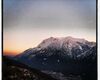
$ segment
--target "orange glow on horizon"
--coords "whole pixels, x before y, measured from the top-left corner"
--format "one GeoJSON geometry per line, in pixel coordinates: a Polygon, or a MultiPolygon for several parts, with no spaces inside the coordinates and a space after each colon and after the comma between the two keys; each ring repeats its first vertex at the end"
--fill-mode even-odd
{"type": "MultiPolygon", "coordinates": [[[[3,47],[4,49],[3,49],[3,53],[4,55],[16,55],[21,53],[27,49],[29,48],[34,48],[36,45],[39,44],[42,40],[39,41],[38,39],[37,44],[34,42],[35,44],[32,44],[33,42],[30,42],[30,44],[28,43],[27,44],[21,44],[20,42],[16,42],[16,43],[14,42],[14,43],[9,41],[4,43],[4,47],[3,47]]],[[[90,38],[92,41],[96,42],[96,40],[94,38],[90,38]]],[[[87,39],[86,40],[91,41],[87,39]]],[[[79,38],[78,36],[77,38],[79,38]]],[[[43,39],[44,40],[44,39],[43,39]]]]}
{"type": "Polygon", "coordinates": [[[3,55],[16,55],[20,52],[11,51],[3,51],[3,55]]]}

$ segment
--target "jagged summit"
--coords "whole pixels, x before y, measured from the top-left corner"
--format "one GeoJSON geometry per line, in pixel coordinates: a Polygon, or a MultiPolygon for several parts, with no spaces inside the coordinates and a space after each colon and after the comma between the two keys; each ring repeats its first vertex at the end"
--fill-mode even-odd
{"type": "MultiPolygon", "coordinates": [[[[76,38],[74,38],[70,36],[66,37],[56,37],[58,38],[51,37],[44,40],[38,45],[38,48],[49,48],[47,47],[51,48],[49,47],[56,48],[60,48],[67,47],[65,48],[72,47],[76,47],[80,45],[79,43],[90,45],[86,43],[88,43],[90,42],[84,39],[76,38]]],[[[91,42],[93,43],[95,42],[91,42]]],[[[93,44],[93,45],[94,45],[95,44],[93,44]]],[[[91,44],[91,46],[92,46],[92,45],[91,44]]]]}

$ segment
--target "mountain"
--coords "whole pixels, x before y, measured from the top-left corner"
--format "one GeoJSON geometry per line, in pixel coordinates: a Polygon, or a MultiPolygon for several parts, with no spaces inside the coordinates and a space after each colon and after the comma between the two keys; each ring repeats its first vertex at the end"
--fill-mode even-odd
{"type": "Polygon", "coordinates": [[[80,56],[85,55],[87,51],[89,51],[92,47],[96,46],[96,43],[94,42],[90,42],[84,39],[74,38],[69,36],[69,37],[56,38],[52,37],[49,38],[42,41],[37,47],[28,49],[24,51],[24,52],[18,55],[17,56],[17,57],[22,58],[26,57],[30,58],[28,57],[32,58],[38,55],[44,56],[47,57],[45,56],[49,57],[48,56],[56,55],[56,54],[60,56],[69,56],[67,57],[75,59],[78,58],[80,56]]]}
{"type": "Polygon", "coordinates": [[[71,37],[66,37],[58,38],[50,37],[50,38],[43,40],[38,46],[34,48],[30,48],[26,50],[20,54],[15,57],[16,59],[17,60],[18,60],[33,67],[34,68],[36,68],[42,70],[50,70],[64,72],[68,71],[66,72],[78,73],[82,73],[82,71],[88,67],[92,66],[92,65],[96,59],[96,43],[94,42],[90,42],[84,39],[75,38],[71,37]],[[74,70],[73,68],[74,66],[74,70]]]}
{"type": "MultiPolygon", "coordinates": [[[[62,37],[60,38],[56,37],[58,38],[51,37],[42,41],[38,46],[34,48],[30,48],[26,50],[20,54],[14,57],[16,60],[26,64],[32,67],[33,68],[49,72],[51,71],[56,72],[57,75],[61,74],[60,73],[64,75],[65,76],[69,75],[67,74],[71,74],[80,75],[82,78],[82,80],[94,80],[98,77],[96,77],[97,73],[96,74],[97,70],[97,54],[96,50],[97,52],[96,42],[91,42],[84,39],[76,38],[74,38],[69,36],[67,37],[62,37]]],[[[54,75],[53,73],[49,73],[52,75],[52,74],[54,75]]]]}

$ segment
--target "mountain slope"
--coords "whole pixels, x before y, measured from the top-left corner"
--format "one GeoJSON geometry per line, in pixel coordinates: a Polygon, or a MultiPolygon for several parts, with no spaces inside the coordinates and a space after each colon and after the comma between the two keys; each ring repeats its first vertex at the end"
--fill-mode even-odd
{"type": "MultiPolygon", "coordinates": [[[[66,77],[68,73],[69,74],[81,75],[82,79],[83,80],[96,80],[97,76],[96,77],[97,73],[97,54],[96,50],[97,52],[96,42],[91,42],[84,39],[75,38],[69,37],[58,38],[50,37],[50,38],[43,40],[37,47],[28,49],[23,52],[20,54],[16,56],[15,55],[16,60],[17,60],[26,64],[34,68],[45,71],[52,71],[57,73],[58,76],[59,74],[59,72],[65,75],[66,77]]],[[[52,76],[52,73],[51,74],[52,76]]]]}
{"type": "Polygon", "coordinates": [[[66,71],[71,72],[69,71],[76,73],[81,73],[82,70],[80,69],[84,68],[81,66],[85,66],[85,63],[87,63],[91,64],[95,61],[96,57],[96,43],[94,42],[90,42],[84,39],[74,38],[70,37],[60,38],[56,38],[50,37],[50,38],[43,40],[37,47],[28,49],[24,51],[24,52],[20,54],[15,57],[16,59],[29,65],[33,67],[34,68],[36,68],[42,70],[42,69],[45,70],[63,71],[66,71]],[[76,69],[71,69],[74,67],[76,69]]]}
{"type": "Polygon", "coordinates": [[[34,57],[36,55],[44,55],[49,56],[53,55],[57,53],[58,55],[67,56],[75,58],[78,58],[76,57],[84,53],[89,50],[93,47],[97,45],[96,44],[95,42],[90,42],[84,39],[74,38],[70,37],[60,38],[56,38],[50,37],[50,38],[43,40],[37,47],[28,49],[26,50],[22,53],[16,56],[19,57],[28,57],[29,56],[34,57]]]}

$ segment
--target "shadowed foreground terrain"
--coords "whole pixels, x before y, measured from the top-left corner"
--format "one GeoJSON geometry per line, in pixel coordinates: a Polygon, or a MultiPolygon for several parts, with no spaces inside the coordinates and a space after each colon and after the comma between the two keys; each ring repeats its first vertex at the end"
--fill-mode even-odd
{"type": "Polygon", "coordinates": [[[76,76],[72,75],[65,76],[61,73],[53,72],[46,71],[42,71],[35,69],[32,68],[26,65],[15,60],[10,59],[7,57],[3,56],[3,80],[81,80],[80,76],[76,76]]]}
{"type": "Polygon", "coordinates": [[[40,70],[33,69],[26,65],[21,63],[14,60],[8,59],[8,58],[3,56],[3,80],[57,80],[53,78],[48,75],[45,74],[39,71],[40,70]]]}

